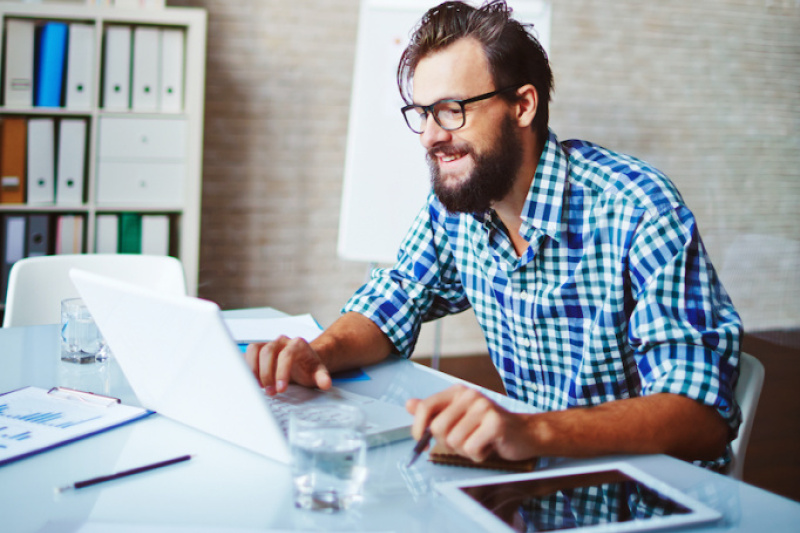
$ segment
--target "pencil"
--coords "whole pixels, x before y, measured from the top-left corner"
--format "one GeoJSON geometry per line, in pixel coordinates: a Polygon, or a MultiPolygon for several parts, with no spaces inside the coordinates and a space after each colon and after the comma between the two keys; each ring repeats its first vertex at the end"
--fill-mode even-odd
{"type": "Polygon", "coordinates": [[[432,437],[432,434],[429,428],[426,428],[422,436],[415,446],[413,450],[409,461],[406,466],[407,468],[412,466],[418,459],[423,451],[429,444],[432,437]]]}
{"type": "Polygon", "coordinates": [[[191,454],[178,457],[155,463],[138,467],[112,474],[98,477],[76,482],[70,485],[59,487],[58,492],[64,492],[68,490],[76,490],[95,485],[101,483],[118,479],[156,469],[178,463],[186,461],[192,458],[191,454]]]}

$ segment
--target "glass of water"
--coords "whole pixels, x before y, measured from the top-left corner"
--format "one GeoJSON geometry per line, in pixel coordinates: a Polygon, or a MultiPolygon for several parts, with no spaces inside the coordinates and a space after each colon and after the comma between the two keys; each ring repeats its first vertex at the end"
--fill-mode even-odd
{"type": "Polygon", "coordinates": [[[70,298],[61,301],[61,360],[76,363],[91,363],[107,359],[108,349],[105,342],[96,325],[87,307],[81,298],[70,298]]]}
{"type": "Polygon", "coordinates": [[[366,457],[367,444],[363,430],[364,416],[361,410],[353,406],[318,405],[297,407],[290,413],[289,436],[292,455],[292,470],[295,506],[299,508],[330,512],[345,510],[361,502],[363,498],[363,487],[367,476],[366,457]]]}

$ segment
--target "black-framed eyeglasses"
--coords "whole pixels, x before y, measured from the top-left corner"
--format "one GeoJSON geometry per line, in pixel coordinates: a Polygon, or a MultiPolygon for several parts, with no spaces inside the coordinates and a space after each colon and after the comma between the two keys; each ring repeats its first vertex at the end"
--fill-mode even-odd
{"type": "Polygon", "coordinates": [[[401,111],[409,128],[415,133],[420,134],[424,133],[426,127],[428,115],[432,114],[435,121],[441,128],[447,131],[454,131],[464,126],[466,121],[465,105],[490,98],[505,92],[518,89],[519,85],[493,91],[464,100],[452,99],[443,99],[428,105],[421,105],[413,104],[402,107],[401,111]]]}

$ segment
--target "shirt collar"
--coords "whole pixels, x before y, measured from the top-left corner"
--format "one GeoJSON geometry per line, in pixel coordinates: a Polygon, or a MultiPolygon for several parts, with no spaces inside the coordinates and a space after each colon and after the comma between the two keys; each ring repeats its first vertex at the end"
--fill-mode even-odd
{"type": "MultiPolygon", "coordinates": [[[[560,241],[564,193],[569,167],[568,160],[555,133],[548,129],[549,135],[542,152],[534,178],[522,209],[520,217],[522,222],[520,232],[529,242],[533,242],[543,233],[555,240],[560,241]]],[[[476,219],[490,230],[493,219],[494,213],[490,210],[471,214],[476,219]]]]}
{"type": "Polygon", "coordinates": [[[532,237],[537,228],[556,241],[560,240],[564,192],[568,170],[568,159],[553,131],[549,130],[549,136],[546,142],[529,192],[526,198],[521,214],[522,223],[521,232],[522,236],[532,237]]]}

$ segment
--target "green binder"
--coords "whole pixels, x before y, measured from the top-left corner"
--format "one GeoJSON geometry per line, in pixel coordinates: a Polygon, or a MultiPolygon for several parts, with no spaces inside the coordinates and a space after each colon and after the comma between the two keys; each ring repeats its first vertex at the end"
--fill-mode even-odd
{"type": "Polygon", "coordinates": [[[132,253],[137,254],[141,253],[142,231],[142,222],[141,215],[133,213],[120,213],[119,217],[118,234],[118,253],[132,253]]]}

